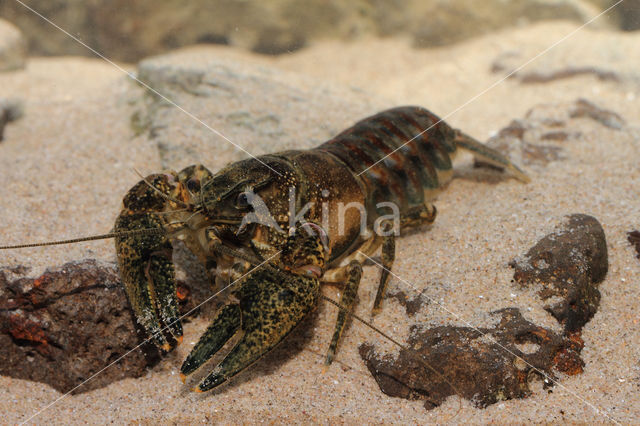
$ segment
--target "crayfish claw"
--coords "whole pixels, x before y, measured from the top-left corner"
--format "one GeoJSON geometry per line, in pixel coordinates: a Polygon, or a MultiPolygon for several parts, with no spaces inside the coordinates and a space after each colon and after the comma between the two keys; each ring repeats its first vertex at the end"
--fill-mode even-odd
{"type": "MultiPolygon", "coordinates": [[[[270,267],[255,271],[249,275],[239,291],[240,304],[236,306],[241,310],[241,329],[243,334],[240,340],[226,356],[202,382],[198,385],[197,389],[204,392],[215,388],[253,363],[273,348],[289,334],[316,305],[319,292],[319,279],[290,273],[270,267]]],[[[215,322],[210,328],[215,326],[215,322]]]]}
{"type": "Polygon", "coordinates": [[[157,191],[170,192],[172,180],[166,175],[152,175],[132,188],[124,199],[124,207],[116,221],[114,231],[122,233],[115,240],[119,268],[128,298],[137,320],[152,338],[157,347],[166,352],[170,351],[175,345],[180,343],[183,333],[178,307],[176,292],[175,270],[172,261],[172,246],[165,230],[165,218],[158,213],[165,208],[167,201],[157,191]],[[137,230],[158,231],[141,234],[128,233],[137,230]]]}
{"type": "Polygon", "coordinates": [[[239,305],[226,305],[217,315],[183,363],[181,369],[181,376],[185,377],[193,372],[215,355],[236,332],[240,328],[241,316],[239,305]]]}

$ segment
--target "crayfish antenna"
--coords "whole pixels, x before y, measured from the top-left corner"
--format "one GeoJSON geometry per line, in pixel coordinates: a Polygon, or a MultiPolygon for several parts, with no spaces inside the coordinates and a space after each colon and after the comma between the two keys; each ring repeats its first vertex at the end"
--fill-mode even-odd
{"type": "Polygon", "coordinates": [[[28,248],[41,247],[59,245],[70,244],[87,241],[91,241],[104,239],[108,239],[125,236],[157,234],[163,232],[163,231],[153,228],[146,229],[141,229],[125,231],[113,232],[92,236],[71,239],[32,243],[14,245],[8,245],[0,246],[0,250],[4,250],[28,248]]]}

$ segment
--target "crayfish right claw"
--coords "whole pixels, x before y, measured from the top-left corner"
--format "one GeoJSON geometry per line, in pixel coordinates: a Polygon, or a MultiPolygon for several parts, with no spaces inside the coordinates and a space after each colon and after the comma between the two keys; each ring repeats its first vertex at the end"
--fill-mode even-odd
{"type": "Polygon", "coordinates": [[[194,371],[208,360],[240,329],[243,334],[240,340],[226,356],[196,388],[197,392],[205,392],[220,385],[256,361],[273,348],[289,334],[316,305],[320,285],[318,279],[294,274],[273,268],[269,267],[263,269],[259,269],[249,275],[237,294],[241,304],[225,306],[186,359],[181,369],[182,374],[187,375],[194,371]]]}
{"type": "Polygon", "coordinates": [[[239,305],[227,305],[221,310],[202,336],[183,363],[181,369],[181,375],[184,383],[184,378],[195,371],[202,365],[215,355],[234,334],[239,329],[241,321],[241,314],[239,305]]]}
{"type": "Polygon", "coordinates": [[[317,304],[320,292],[320,278],[328,255],[326,235],[318,225],[307,223],[293,230],[287,241],[276,264],[261,265],[244,277],[234,293],[240,304],[228,305],[223,308],[188,356],[181,369],[181,374],[185,376],[193,372],[214,356],[238,330],[243,334],[237,343],[220,363],[198,385],[194,391],[204,392],[217,387],[256,361],[273,348],[289,334],[317,304]]]}
{"type": "Polygon", "coordinates": [[[151,185],[145,181],[140,182],[130,190],[124,201],[124,208],[116,221],[115,232],[123,231],[123,235],[117,236],[115,240],[119,269],[130,304],[138,321],[153,339],[155,344],[166,353],[181,341],[183,333],[179,315],[176,291],[175,271],[172,261],[172,246],[164,230],[162,215],[157,214],[167,202],[156,190],[169,186],[167,175],[153,175],[151,185]],[[125,231],[158,229],[158,232],[129,235],[125,231]]]}

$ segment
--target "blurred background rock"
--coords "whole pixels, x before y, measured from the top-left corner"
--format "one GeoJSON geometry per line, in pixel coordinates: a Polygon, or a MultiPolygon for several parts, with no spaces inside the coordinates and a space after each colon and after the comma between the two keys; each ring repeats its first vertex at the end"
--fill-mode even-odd
{"type": "MultiPolygon", "coordinates": [[[[303,2],[294,0],[169,0],[160,2],[148,0],[30,0],[25,3],[109,58],[129,62],[189,44],[204,43],[227,44],[266,54],[279,54],[297,50],[317,40],[330,38],[348,40],[372,36],[408,36],[417,47],[442,46],[506,27],[520,26],[540,20],[567,20],[583,23],[616,2],[612,0],[482,0],[307,0],[303,2]]],[[[0,0],[0,16],[20,28],[25,35],[30,55],[92,55],[89,51],[60,31],[55,31],[39,17],[15,0],[0,0]]],[[[593,23],[593,27],[635,30],[640,28],[640,0],[626,0],[610,13],[593,23]]]]}
{"type": "Polygon", "coordinates": [[[10,71],[21,68],[24,66],[26,59],[26,42],[19,29],[10,23],[1,19],[0,20],[0,72],[5,71],[10,71]]]}

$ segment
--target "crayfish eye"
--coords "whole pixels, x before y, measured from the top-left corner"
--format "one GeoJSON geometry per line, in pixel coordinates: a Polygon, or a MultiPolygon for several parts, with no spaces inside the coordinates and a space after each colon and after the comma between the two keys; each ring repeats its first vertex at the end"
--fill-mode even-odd
{"type": "Polygon", "coordinates": [[[249,203],[247,194],[246,192],[242,192],[240,193],[239,193],[236,199],[236,207],[240,209],[244,209],[248,207],[249,207],[249,203]]]}

